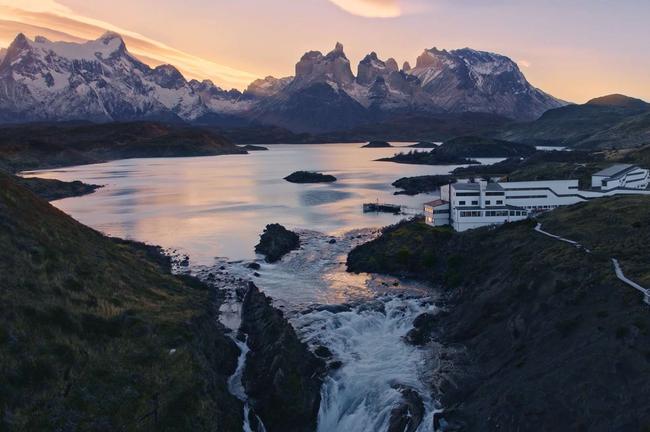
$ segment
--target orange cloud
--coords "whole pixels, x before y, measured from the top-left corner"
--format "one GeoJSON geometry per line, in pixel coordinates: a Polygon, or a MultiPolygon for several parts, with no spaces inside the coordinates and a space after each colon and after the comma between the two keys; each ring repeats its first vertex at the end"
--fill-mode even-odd
{"type": "Polygon", "coordinates": [[[177,67],[187,78],[210,79],[216,84],[226,88],[232,87],[242,89],[259,76],[226,66],[179,50],[131,31],[97,20],[77,15],[68,9],[51,0],[30,0],[17,7],[0,3],[0,46],[8,46],[18,33],[22,32],[31,38],[41,34],[49,39],[76,42],[95,39],[108,30],[114,31],[122,35],[129,51],[144,62],[152,66],[169,63],[177,67]]]}
{"type": "Polygon", "coordinates": [[[403,10],[398,1],[399,0],[329,0],[333,3],[345,11],[355,15],[374,18],[387,18],[402,16],[403,10]]]}

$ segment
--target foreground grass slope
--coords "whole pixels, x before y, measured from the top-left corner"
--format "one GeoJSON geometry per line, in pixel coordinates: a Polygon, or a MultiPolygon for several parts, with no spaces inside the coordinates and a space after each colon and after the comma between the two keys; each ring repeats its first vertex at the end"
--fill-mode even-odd
{"type": "Polygon", "coordinates": [[[480,229],[460,234],[414,222],[405,223],[388,229],[376,240],[358,248],[348,256],[349,270],[381,272],[421,278],[441,288],[446,310],[437,316],[436,337],[443,345],[431,351],[441,361],[432,363],[433,384],[442,400],[447,420],[472,431],[513,430],[587,430],[591,431],[646,430],[650,425],[650,412],[646,403],[650,395],[650,312],[637,291],[616,279],[609,256],[618,256],[627,275],[644,284],[650,278],[646,241],[650,235],[650,198],[625,197],[600,200],[551,212],[542,218],[545,229],[583,242],[595,252],[590,255],[569,244],[552,239],[534,231],[534,221],[509,224],[493,229],[480,229]]]}
{"type": "Polygon", "coordinates": [[[10,176],[0,173],[0,390],[1,430],[236,430],[241,424],[241,405],[226,391],[226,380],[236,366],[237,351],[217,323],[214,300],[205,286],[197,281],[175,277],[169,273],[169,261],[154,248],[110,239],[80,224],[15,183],[10,176]]]}

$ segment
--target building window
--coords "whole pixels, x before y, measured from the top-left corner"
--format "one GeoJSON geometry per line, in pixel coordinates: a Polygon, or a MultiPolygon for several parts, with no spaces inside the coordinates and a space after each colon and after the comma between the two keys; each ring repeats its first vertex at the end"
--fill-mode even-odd
{"type": "Polygon", "coordinates": [[[472,205],[478,205],[478,201],[472,201],[472,205]]]}
{"type": "Polygon", "coordinates": [[[459,201],[459,205],[462,205],[460,206],[466,205],[466,201],[459,201]]]}
{"type": "Polygon", "coordinates": [[[486,200],[485,204],[486,202],[486,205],[491,205],[491,201],[490,200],[486,200]]]}
{"type": "Polygon", "coordinates": [[[501,200],[497,200],[496,203],[498,205],[503,205],[503,201],[501,200]]]}

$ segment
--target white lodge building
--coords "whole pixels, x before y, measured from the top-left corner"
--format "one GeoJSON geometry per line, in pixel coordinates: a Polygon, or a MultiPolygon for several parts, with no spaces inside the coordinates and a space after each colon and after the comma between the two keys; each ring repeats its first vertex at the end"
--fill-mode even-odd
{"type": "Polygon", "coordinates": [[[592,175],[592,188],[588,190],[579,190],[579,180],[558,180],[490,183],[483,181],[472,183],[455,183],[441,187],[441,199],[424,204],[425,223],[434,226],[451,225],[455,230],[459,231],[517,221],[528,218],[530,214],[545,211],[595,198],[623,194],[650,194],[647,188],[650,181],[650,171],[631,165],[616,165],[592,175]]]}

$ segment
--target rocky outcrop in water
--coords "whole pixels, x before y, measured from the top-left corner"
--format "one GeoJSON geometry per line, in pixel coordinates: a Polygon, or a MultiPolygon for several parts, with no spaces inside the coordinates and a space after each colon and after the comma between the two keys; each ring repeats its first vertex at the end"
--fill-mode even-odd
{"type": "Polygon", "coordinates": [[[325,369],[324,363],[308,350],[308,346],[300,341],[293,328],[279,311],[272,306],[270,298],[260,292],[255,285],[251,283],[243,300],[241,331],[248,335],[248,344],[250,348],[242,381],[255,411],[260,417],[269,432],[310,432],[315,430],[320,401],[321,377],[325,369]]]}
{"type": "Polygon", "coordinates": [[[431,313],[424,313],[415,318],[413,325],[413,329],[410,330],[405,337],[407,343],[418,346],[425,345],[430,340],[433,330],[434,332],[436,321],[435,316],[431,313]]]}
{"type": "Polygon", "coordinates": [[[423,401],[420,395],[414,389],[399,386],[395,389],[402,393],[402,402],[391,411],[390,421],[389,425],[388,432],[415,432],[420,425],[423,419],[425,410],[423,401]]]}
{"type": "Polygon", "coordinates": [[[255,251],[266,256],[266,262],[273,263],[279,261],[284,255],[300,246],[299,236],[293,232],[288,230],[280,224],[268,224],[260,238],[260,242],[255,246],[255,251]]]}
{"type": "Polygon", "coordinates": [[[283,179],[287,181],[293,183],[329,183],[334,182],[338,179],[332,175],[315,172],[307,171],[296,171],[283,179]]]}

